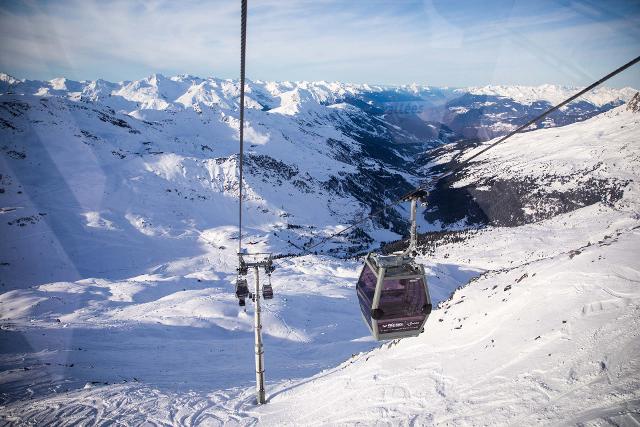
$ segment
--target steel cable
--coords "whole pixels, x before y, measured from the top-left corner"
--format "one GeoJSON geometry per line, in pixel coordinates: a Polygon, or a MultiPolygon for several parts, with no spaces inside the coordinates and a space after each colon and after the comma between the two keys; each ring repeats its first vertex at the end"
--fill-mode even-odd
{"type": "Polygon", "coordinates": [[[245,77],[246,38],[247,10],[247,0],[242,0],[241,7],[241,52],[240,87],[240,112],[239,135],[239,218],[238,222],[239,234],[238,253],[242,253],[242,212],[243,190],[243,177],[244,123],[244,117],[245,77]]]}

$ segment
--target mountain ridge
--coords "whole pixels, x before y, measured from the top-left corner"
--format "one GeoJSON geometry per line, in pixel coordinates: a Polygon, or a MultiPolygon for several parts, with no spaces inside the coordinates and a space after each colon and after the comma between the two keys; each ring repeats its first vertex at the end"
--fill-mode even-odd
{"type": "MultiPolygon", "coordinates": [[[[450,91],[475,95],[488,95],[513,98],[513,100],[531,103],[538,101],[548,101],[555,104],[583,88],[582,87],[553,84],[542,84],[537,86],[519,85],[495,85],[460,87],[442,87],[412,84],[400,85],[381,85],[362,83],[353,83],[317,81],[267,81],[259,80],[247,80],[248,89],[247,94],[251,94],[253,85],[264,88],[266,92],[272,95],[285,93],[296,88],[310,90],[318,96],[317,100],[321,103],[338,99],[348,94],[352,95],[358,92],[383,92],[387,90],[393,90],[416,94],[426,91],[450,91]]],[[[212,77],[203,78],[189,74],[181,74],[167,77],[159,72],[138,80],[125,80],[117,82],[110,82],[103,79],[74,81],[63,77],[46,80],[35,80],[19,79],[6,73],[0,73],[0,81],[6,85],[31,87],[37,84],[48,84],[55,90],[72,92],[81,87],[100,85],[133,89],[146,85],[157,88],[162,82],[191,83],[191,87],[208,83],[218,85],[229,83],[238,84],[237,80],[212,77]],[[67,89],[67,83],[72,87],[67,89]]],[[[619,100],[628,101],[638,90],[628,87],[616,89],[601,86],[586,94],[583,99],[600,106],[619,100]]]]}

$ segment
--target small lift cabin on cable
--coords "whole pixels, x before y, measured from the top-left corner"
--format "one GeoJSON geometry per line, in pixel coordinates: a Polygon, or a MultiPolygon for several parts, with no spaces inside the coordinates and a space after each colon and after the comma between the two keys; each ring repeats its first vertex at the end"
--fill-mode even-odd
{"type": "Polygon", "coordinates": [[[427,192],[420,189],[406,195],[403,199],[411,201],[411,226],[409,247],[406,251],[390,255],[384,255],[373,253],[367,254],[356,288],[362,315],[374,338],[380,340],[401,338],[417,336],[424,331],[424,325],[432,309],[432,305],[425,274],[423,266],[415,263],[417,236],[416,209],[418,200],[426,200],[427,192]]]}
{"type": "Polygon", "coordinates": [[[237,269],[238,275],[236,281],[235,294],[238,299],[240,306],[246,306],[246,298],[254,300],[255,294],[250,293],[247,281],[245,277],[248,273],[249,267],[262,267],[267,275],[268,277],[268,283],[262,286],[262,297],[265,299],[273,299],[273,289],[271,283],[271,275],[275,269],[272,258],[270,254],[245,254],[239,253],[239,265],[237,269]],[[265,255],[264,259],[259,261],[245,261],[245,257],[253,257],[257,255],[265,255]]]}
{"type": "Polygon", "coordinates": [[[246,304],[245,299],[250,295],[246,278],[238,276],[236,283],[236,289],[235,294],[239,301],[239,306],[245,306],[246,304]]]}

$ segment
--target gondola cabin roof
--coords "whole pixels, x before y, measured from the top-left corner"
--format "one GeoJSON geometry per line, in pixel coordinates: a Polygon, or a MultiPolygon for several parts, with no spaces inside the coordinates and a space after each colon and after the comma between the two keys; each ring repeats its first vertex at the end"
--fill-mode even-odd
{"type": "Polygon", "coordinates": [[[404,254],[388,255],[383,255],[372,253],[366,257],[365,261],[377,276],[384,270],[385,277],[392,277],[397,278],[421,276],[423,273],[422,269],[412,260],[414,259],[404,254]]]}

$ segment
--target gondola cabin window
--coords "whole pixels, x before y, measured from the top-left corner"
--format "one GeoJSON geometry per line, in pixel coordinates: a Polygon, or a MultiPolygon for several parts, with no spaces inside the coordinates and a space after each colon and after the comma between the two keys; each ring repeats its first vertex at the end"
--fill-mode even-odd
{"type": "Polygon", "coordinates": [[[368,265],[365,265],[363,269],[357,284],[357,293],[362,312],[369,325],[371,323],[370,310],[375,292],[377,280],[376,276],[372,270],[368,265]]]}
{"type": "Polygon", "coordinates": [[[424,282],[420,279],[385,279],[379,305],[380,317],[378,320],[378,326],[381,333],[398,332],[416,329],[422,325],[427,314],[427,299],[424,289],[424,282]]]}

